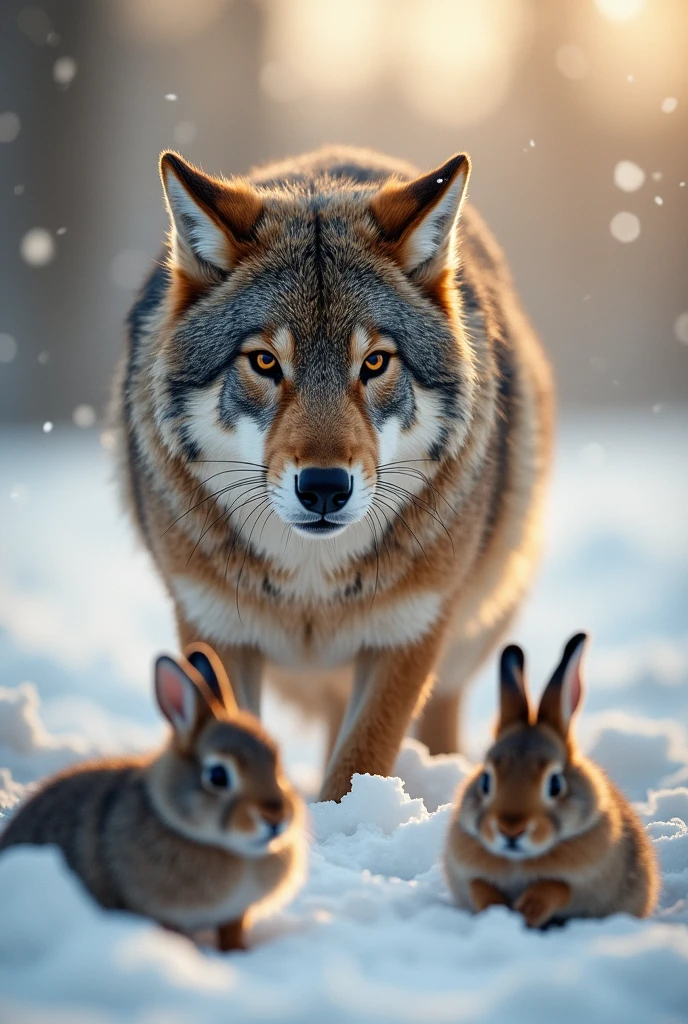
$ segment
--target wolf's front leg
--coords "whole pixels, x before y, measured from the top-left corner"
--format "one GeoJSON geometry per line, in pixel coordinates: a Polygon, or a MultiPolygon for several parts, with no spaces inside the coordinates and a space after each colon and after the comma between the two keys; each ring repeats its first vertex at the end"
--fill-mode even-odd
{"type": "Polygon", "coordinates": [[[442,638],[442,629],[436,626],[434,631],[416,644],[391,650],[365,650],[356,659],[354,684],[343,725],[326,772],[320,796],[321,800],[339,800],[351,789],[351,777],[355,772],[389,776],[403,738],[414,714],[420,707],[431,685],[442,638]]]}

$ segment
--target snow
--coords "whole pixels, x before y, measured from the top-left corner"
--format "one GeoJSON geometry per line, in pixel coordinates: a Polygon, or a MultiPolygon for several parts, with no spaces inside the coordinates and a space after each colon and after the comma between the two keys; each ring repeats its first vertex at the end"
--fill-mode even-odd
{"type": "MultiPolygon", "coordinates": [[[[632,798],[655,844],[664,876],[657,916],[645,922],[619,915],[601,922],[580,921],[543,934],[527,932],[518,917],[499,907],[473,918],[451,906],[439,863],[454,790],[487,745],[496,696],[494,658],[472,689],[463,722],[467,756],[430,758],[422,744],[408,739],[397,760],[394,779],[358,775],[342,804],[310,805],[310,878],[290,907],[255,924],[249,952],[222,956],[137,918],[98,909],[53,849],[12,848],[0,857],[0,1020],[27,1024],[244,1022],[494,1022],[676,1022],[688,1019],[688,637],[686,622],[688,550],[684,513],[688,500],[687,420],[662,408],[614,418],[588,416],[566,421],[561,432],[543,572],[512,635],[527,651],[532,691],[539,692],[567,637],[580,628],[592,629],[586,701],[577,729],[581,742],[632,798]]],[[[110,465],[95,433],[64,426],[47,438],[38,431],[6,431],[0,442],[0,809],[0,822],[37,779],[81,758],[151,746],[163,735],[151,696],[150,663],[155,652],[175,648],[170,609],[143,553],[136,551],[112,493],[110,465]]],[[[269,694],[267,724],[281,740],[291,775],[308,792],[314,793],[324,741],[321,729],[269,694]]]]}

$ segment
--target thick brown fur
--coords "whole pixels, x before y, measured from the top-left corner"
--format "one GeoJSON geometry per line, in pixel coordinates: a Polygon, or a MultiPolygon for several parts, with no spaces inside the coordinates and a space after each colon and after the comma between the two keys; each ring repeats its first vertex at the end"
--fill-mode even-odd
{"type": "Polygon", "coordinates": [[[419,733],[434,753],[456,747],[457,695],[507,628],[528,585],[539,549],[543,496],[550,455],[553,388],[535,335],[523,314],[502,255],[476,211],[462,201],[470,164],[462,155],[419,179],[413,168],[373,153],[340,149],[319,152],[227,182],[193,171],[176,154],[163,157],[162,169],[173,225],[166,265],[152,276],[130,317],[129,353],[117,391],[123,478],[138,527],[173,600],[181,644],[199,639],[214,645],[228,669],[240,704],[258,713],[264,670],[302,708],[328,716],[333,749],[321,796],[338,799],[349,790],[352,772],[388,774],[409,722],[431,700],[419,733]],[[340,466],[355,475],[361,510],[334,539],[310,537],[293,525],[293,474],[309,466],[340,466]],[[277,382],[256,374],[249,363],[259,349],[278,361],[283,373],[277,382]],[[384,376],[365,382],[358,372],[368,354],[382,350],[389,364],[384,376]],[[385,454],[392,423],[393,455],[385,454]]]}
{"type": "Polygon", "coordinates": [[[578,751],[568,731],[570,718],[580,699],[579,662],[584,636],[573,637],[542,699],[536,720],[531,713],[524,684],[522,655],[518,648],[507,648],[502,659],[501,704],[496,741],[487,753],[485,763],[468,778],[459,792],[445,848],[445,873],[456,904],[477,913],[491,905],[504,904],[521,913],[529,926],[540,927],[574,917],[603,917],[620,911],[640,917],[651,914],[658,896],[659,874],[651,842],[630,804],[599,768],[578,751]],[[556,796],[549,794],[546,787],[553,773],[559,777],[556,796]]]}
{"type": "Polygon", "coordinates": [[[17,810],[0,838],[0,852],[18,844],[58,845],[67,863],[102,907],[143,914],[174,930],[190,934],[216,927],[220,949],[241,947],[246,919],[284,901],[299,884],[304,873],[303,803],[282,774],[276,747],[256,720],[244,712],[223,708],[208,692],[198,674],[183,658],[178,665],[198,692],[195,722],[183,736],[175,729],[165,747],[156,754],[98,761],[70,768],[49,779],[17,810]],[[226,753],[236,764],[241,787],[232,806],[222,803],[200,787],[201,757],[211,749],[226,753]],[[256,815],[271,825],[284,822],[286,830],[273,842],[251,856],[223,844],[224,838],[251,831],[256,815]]]}

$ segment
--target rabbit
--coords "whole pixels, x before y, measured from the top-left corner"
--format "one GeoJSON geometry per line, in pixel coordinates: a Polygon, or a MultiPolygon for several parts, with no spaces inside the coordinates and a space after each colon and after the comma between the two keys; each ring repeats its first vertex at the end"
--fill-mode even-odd
{"type": "Polygon", "coordinates": [[[136,912],[184,934],[217,928],[217,945],[223,950],[242,948],[245,920],[259,910],[285,902],[302,881],[305,863],[304,804],[283,774],[277,748],[255,717],[238,709],[227,676],[214,651],[198,643],[186,649],[185,658],[159,657],[155,665],[155,689],[158,705],[173,729],[162,750],[151,755],[104,760],[72,767],[48,780],[14,815],[0,840],[0,851],[19,843],[58,845],[69,866],[103,907],[136,912]]]}
{"type": "Polygon", "coordinates": [[[500,672],[500,709],[495,741],[487,753],[485,761],[465,782],[458,794],[444,850],[444,872],[457,906],[477,913],[494,904],[503,904],[520,913],[529,927],[541,928],[577,917],[603,917],[620,911],[640,917],[651,914],[658,896],[659,874],[651,842],[628,801],[598,767],[578,751],[570,734],[571,718],[582,701],[581,660],[588,635],[581,632],[570,639],[542,697],[536,717],[531,711],[526,690],[523,650],[513,644],[502,652],[500,672]]]}

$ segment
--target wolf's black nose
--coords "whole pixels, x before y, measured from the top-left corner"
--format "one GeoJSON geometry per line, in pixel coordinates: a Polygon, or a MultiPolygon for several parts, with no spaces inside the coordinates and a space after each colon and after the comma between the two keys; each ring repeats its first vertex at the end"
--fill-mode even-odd
{"type": "Polygon", "coordinates": [[[332,468],[309,468],[301,471],[295,479],[295,487],[297,496],[304,507],[308,510],[323,515],[338,511],[344,507],[351,496],[353,489],[353,478],[344,469],[332,468]]]}

